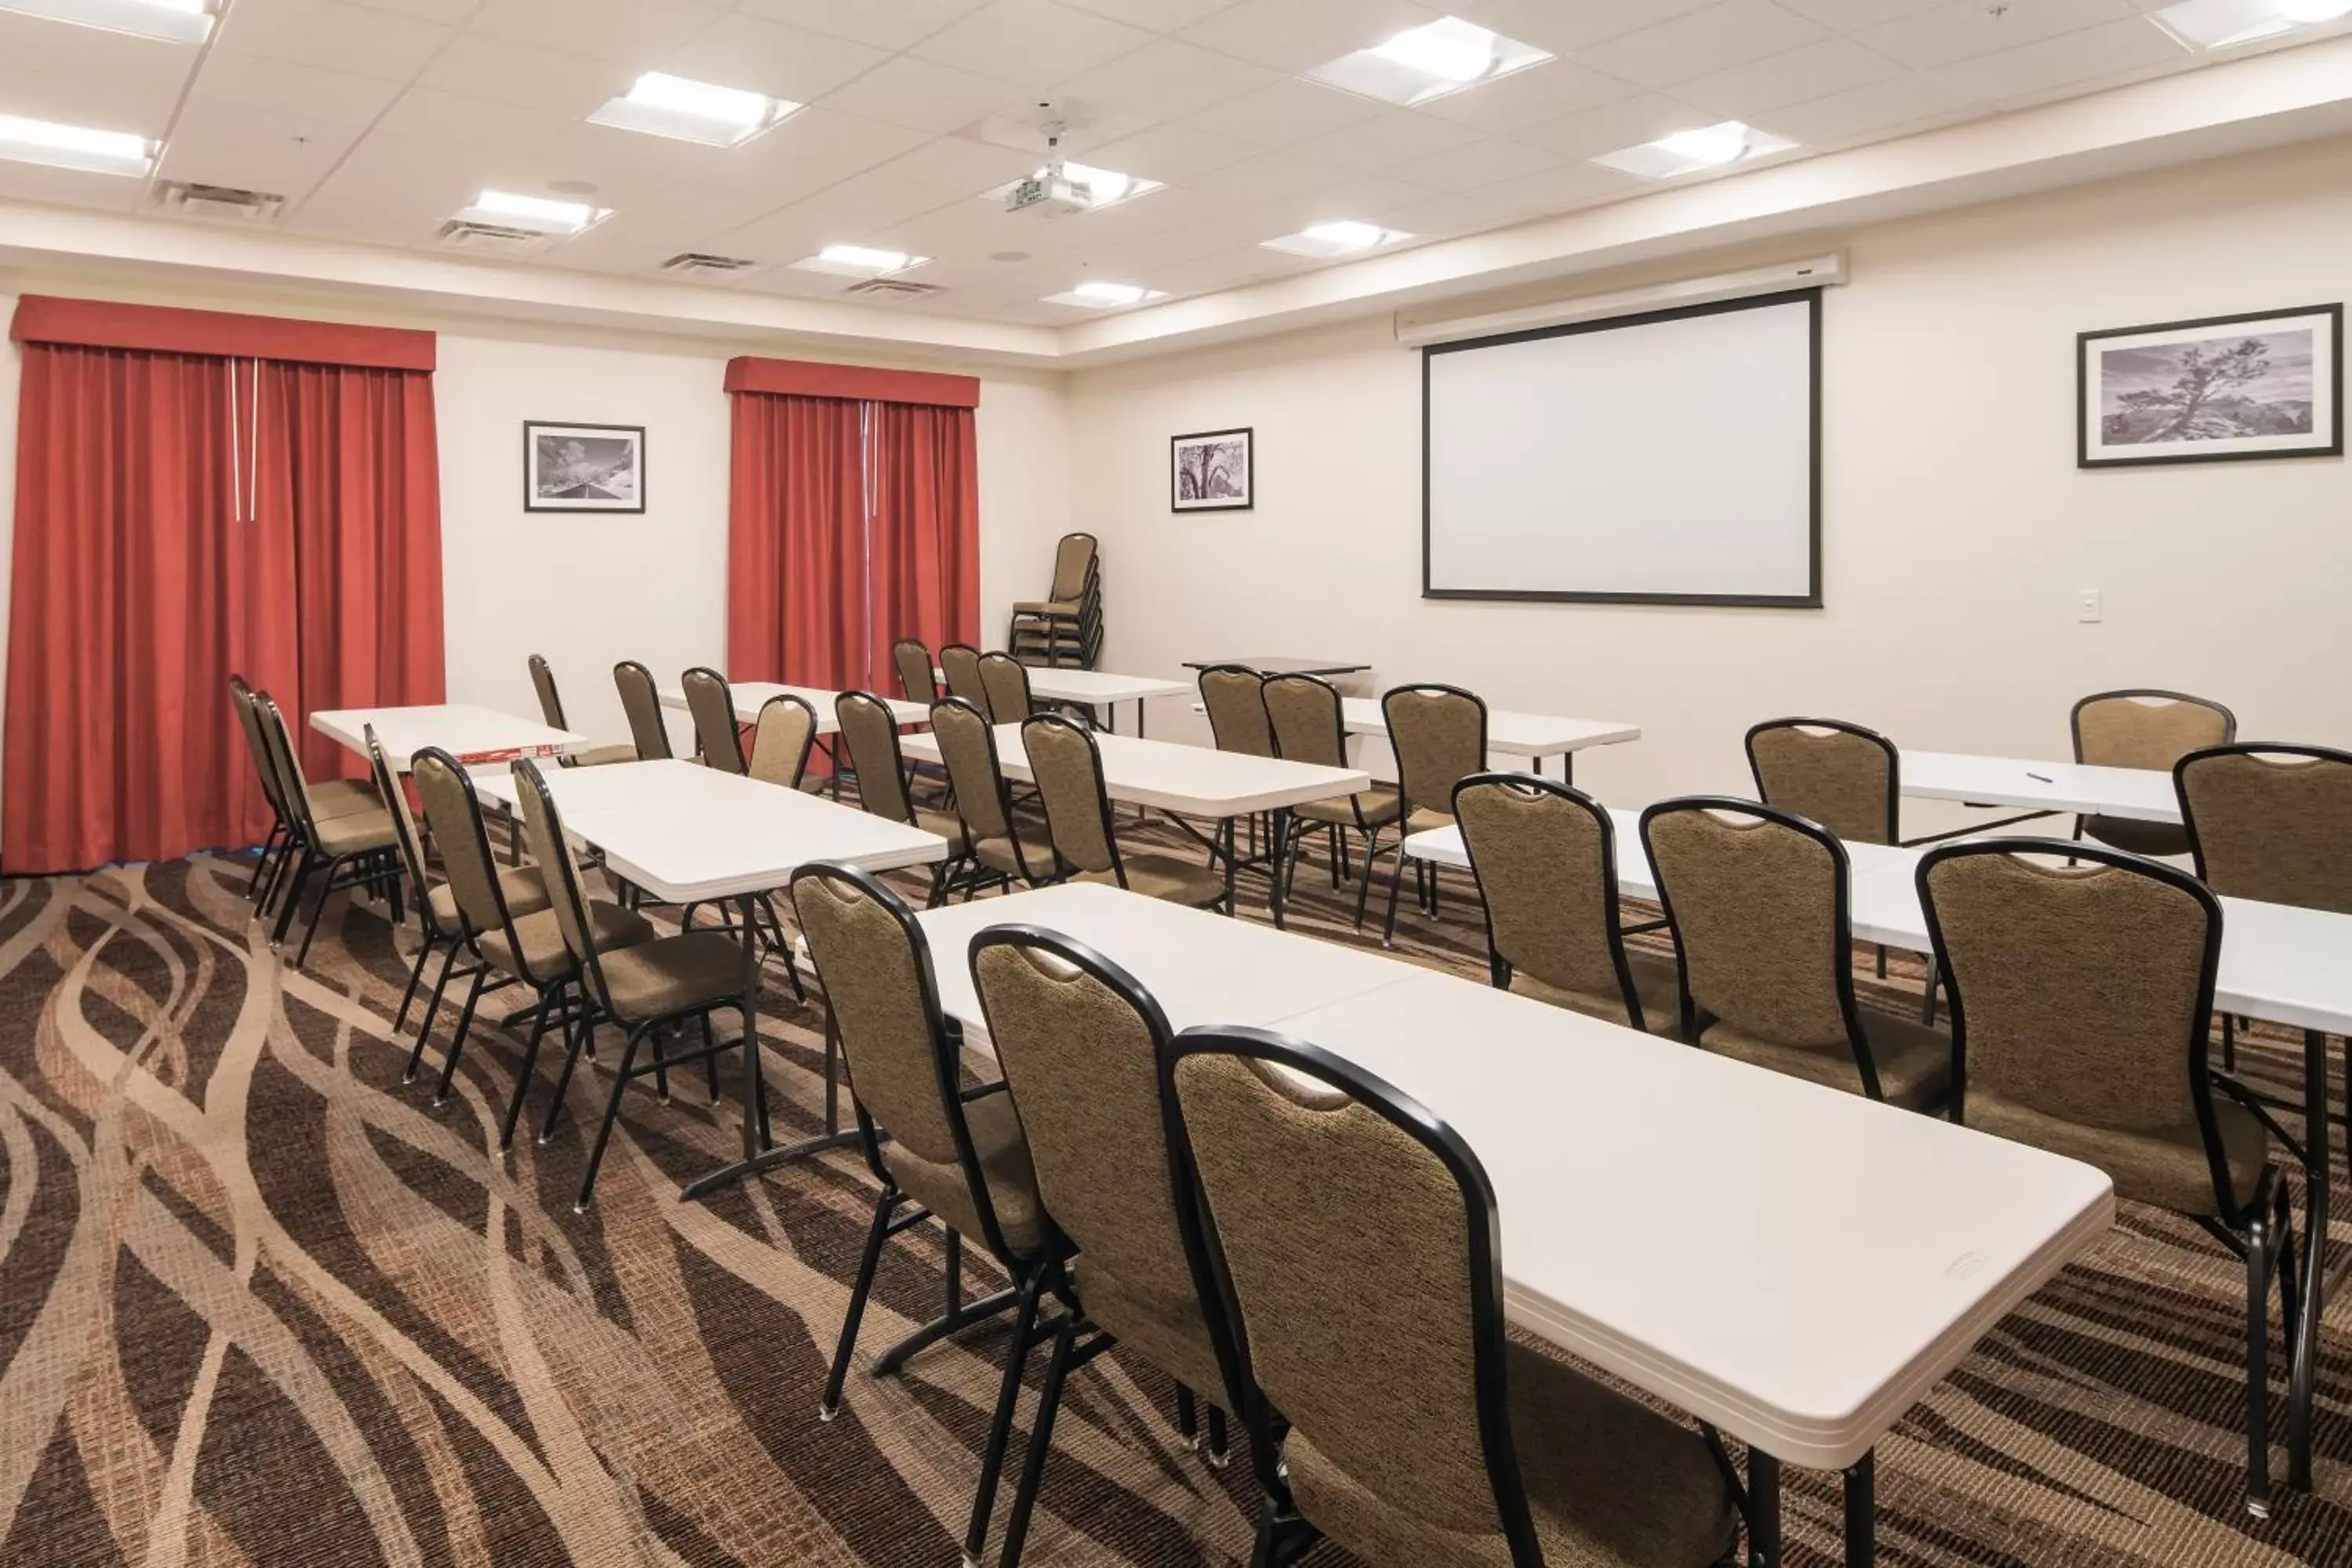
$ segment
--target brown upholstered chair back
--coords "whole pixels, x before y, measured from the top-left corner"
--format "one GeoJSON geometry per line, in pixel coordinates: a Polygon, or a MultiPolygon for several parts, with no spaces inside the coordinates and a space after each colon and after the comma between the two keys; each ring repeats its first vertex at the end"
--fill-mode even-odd
{"type": "Polygon", "coordinates": [[[992,728],[982,711],[968,700],[950,696],[933,705],[930,727],[946,770],[956,809],[974,843],[1012,837],[1005,784],[997,757],[992,728]]]}
{"type": "Polygon", "coordinates": [[[1749,730],[1745,743],[1759,797],[1769,805],[1816,822],[1844,841],[1887,845],[1898,841],[1899,784],[1897,753],[1892,742],[1876,731],[1839,721],[1793,718],[1761,722],[1749,730]]]}
{"type": "Polygon", "coordinates": [[[2126,689],[2096,694],[2079,700],[2072,710],[2071,724],[2075,761],[2086,764],[2168,771],[2180,757],[2196,749],[2228,743],[2236,738],[2235,714],[2219,702],[2181,693],[2150,689],[2126,689]]]}
{"type": "Polygon", "coordinates": [[[229,679],[233,710],[256,770],[257,776],[265,799],[276,815],[284,819],[288,815],[281,785],[269,743],[267,739],[256,693],[240,677],[233,674],[229,679]]]}
{"type": "Polygon", "coordinates": [[[2221,913],[2211,893],[2172,867],[2072,841],[2008,838],[1939,847],[1922,858],[1917,880],[1951,1003],[1961,1082],[1959,1106],[1988,1096],[2078,1125],[2126,1132],[2160,1133],[2213,1122],[2204,1057],[2221,934],[2221,913]]]}
{"type": "Polygon", "coordinates": [[[761,705],[754,732],[753,748],[746,770],[754,779],[789,788],[798,788],[804,774],[817,728],[817,718],[808,701],[790,692],[779,694],[761,705]]]}
{"type": "Polygon", "coordinates": [[[2202,749],[2184,755],[2175,766],[2176,790],[2200,878],[2216,894],[2352,914],[2352,752],[2315,746],[2263,744],[2258,742],[2202,749]]]}
{"type": "Polygon", "coordinates": [[[1298,1510],[1342,1546],[1396,1561],[1539,1563],[1509,1427],[1496,1202],[1483,1168],[1456,1134],[1401,1092],[1314,1047],[1253,1030],[1190,1030],[1163,1053],[1163,1083],[1176,1108],[1171,1142],[1202,1195],[1198,1229],[1211,1260],[1221,1258],[1250,1378],[1290,1424],[1283,1452],[1298,1510]]]}
{"type": "Polygon", "coordinates": [[[1029,769],[1045,814],[1049,837],[1057,857],[1070,868],[1080,872],[1118,873],[1118,851],[1104,792],[1098,751],[1090,732],[1055,715],[1041,715],[1027,721],[1021,730],[1029,769]]]}
{"type": "Polygon", "coordinates": [[[623,660],[614,667],[614,682],[632,733],[633,743],[640,761],[668,760],[674,755],[656,686],[650,673],[643,664],[634,660],[623,660]]]}
{"type": "Polygon", "coordinates": [[[949,694],[972,705],[985,718],[991,717],[988,690],[982,676],[980,652],[967,644],[951,643],[942,647],[939,655],[939,664],[949,694]]]}
{"type": "Polygon", "coordinates": [[[1383,713],[1396,760],[1402,795],[1412,809],[1449,813],[1454,792],[1463,778],[1486,770],[1486,709],[1482,700],[1468,691],[1448,686],[1433,684],[1392,689],[1382,697],[1383,713]]]}
{"type": "Polygon", "coordinates": [[[444,934],[433,910],[427,876],[428,857],[404,788],[383,749],[373,723],[363,726],[363,736],[369,755],[373,778],[394,826],[396,846],[415,896],[421,921],[428,931],[444,934]]]}
{"type": "Polygon", "coordinates": [[[1050,599],[1058,603],[1076,602],[1084,594],[1098,545],[1095,536],[1081,531],[1063,535],[1058,542],[1050,599]]]}
{"type": "Polygon", "coordinates": [[[898,678],[906,700],[929,705],[936,701],[940,694],[931,655],[926,644],[916,638],[901,638],[893,645],[893,658],[898,678]]]}
{"type": "Polygon", "coordinates": [[[1031,717],[1034,710],[1026,668],[1006,652],[993,651],[982,656],[979,664],[981,680],[987,698],[987,710],[992,723],[1019,723],[1031,717]]]}
{"type": "Polygon", "coordinates": [[[1257,671],[1240,665],[1214,665],[1199,672],[1198,685],[1211,725],[1216,749],[1245,755],[1270,757],[1276,754],[1275,739],[1263,690],[1263,678],[1257,671]]]}
{"type": "Polygon", "coordinates": [[[428,747],[415,753],[411,772],[466,934],[475,936],[506,928],[508,915],[475,789],[467,770],[447,751],[428,747]]]}
{"type": "Polygon", "coordinates": [[[1322,678],[1300,673],[1265,677],[1262,686],[1262,702],[1270,728],[1274,751],[1285,759],[1323,766],[1346,767],[1348,763],[1341,698],[1334,687],[1322,678]]]}
{"type": "Polygon", "coordinates": [[[597,958],[588,903],[559,812],[546,786],[544,776],[534,760],[521,758],[511,764],[527,846],[542,876],[550,901],[568,952],[579,966],[584,989],[608,1013],[614,1012],[597,958]]]}
{"type": "Polygon", "coordinates": [[[299,758],[299,747],[278,705],[268,693],[255,693],[252,708],[279,793],[281,812],[291,826],[315,842],[317,828],[310,800],[307,777],[299,758]]]}
{"type": "Polygon", "coordinates": [[[847,691],[836,697],[836,727],[856,773],[861,805],[866,811],[897,822],[911,824],[915,819],[907,789],[905,766],[895,720],[886,701],[867,691],[847,691]]]}
{"type": "Polygon", "coordinates": [[[544,722],[556,729],[568,729],[560,695],[550,664],[543,656],[534,653],[529,657],[528,665],[544,722]]]}
{"type": "Polygon", "coordinates": [[[1484,903],[1493,956],[1543,984],[1564,990],[1610,996],[1633,994],[1620,933],[1615,885],[1613,827],[1606,810],[1590,797],[1562,784],[1519,774],[1480,773],[1465,780],[1454,794],[1452,809],[1460,828],[1484,903]]]}
{"type": "Polygon", "coordinates": [[[697,667],[683,672],[682,688],[695,726],[697,749],[708,767],[740,775],[748,772],[730,690],[726,678],[709,668],[697,667]]]}
{"type": "Polygon", "coordinates": [[[1721,797],[1686,797],[1655,804],[1643,814],[1643,837],[1678,948],[1685,989],[1696,1008],[1744,1034],[1778,1045],[1819,1047],[1851,1046],[1858,1027],[1853,1002],[1844,850],[1824,829],[1772,808],[1721,797]]]}
{"type": "Polygon", "coordinates": [[[894,1148],[883,1157],[900,1188],[958,1232],[987,1242],[1001,1257],[1005,1251],[963,1114],[957,1047],[940,1013],[928,943],[907,906],[875,879],[847,867],[821,863],[796,871],[791,885],[794,903],[863,1116],[884,1131],[894,1148]]]}

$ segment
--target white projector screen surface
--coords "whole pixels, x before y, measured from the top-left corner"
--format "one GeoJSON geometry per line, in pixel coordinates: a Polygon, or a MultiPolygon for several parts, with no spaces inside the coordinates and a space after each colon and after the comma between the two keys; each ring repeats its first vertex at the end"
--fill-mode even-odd
{"type": "Polygon", "coordinates": [[[1426,349],[1424,588],[1427,596],[1818,605],[1818,289],[1426,349]]]}

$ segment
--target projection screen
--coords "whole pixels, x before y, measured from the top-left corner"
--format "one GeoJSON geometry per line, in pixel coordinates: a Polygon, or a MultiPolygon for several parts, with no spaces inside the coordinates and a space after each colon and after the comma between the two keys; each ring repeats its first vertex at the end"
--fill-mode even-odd
{"type": "Polygon", "coordinates": [[[1821,604],[1819,467],[1821,289],[1810,289],[1427,347],[1424,352],[1424,597],[1815,607],[1821,604]]]}

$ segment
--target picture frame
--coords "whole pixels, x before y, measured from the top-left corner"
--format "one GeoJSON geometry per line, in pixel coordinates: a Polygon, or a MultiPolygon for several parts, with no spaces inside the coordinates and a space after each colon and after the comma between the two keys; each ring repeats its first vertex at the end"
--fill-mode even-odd
{"type": "Polygon", "coordinates": [[[2077,334],[2077,460],[2081,469],[2344,455],[2342,342],[2344,305],[2338,303],[2205,318],[2077,334]]]}
{"type": "Polygon", "coordinates": [[[1176,435],[1171,437],[1171,510],[1176,512],[1244,510],[1254,508],[1254,426],[1176,435]]]}
{"type": "Polygon", "coordinates": [[[591,423],[525,421],[524,426],[524,510],[533,513],[645,513],[646,501],[646,427],[591,423]]]}

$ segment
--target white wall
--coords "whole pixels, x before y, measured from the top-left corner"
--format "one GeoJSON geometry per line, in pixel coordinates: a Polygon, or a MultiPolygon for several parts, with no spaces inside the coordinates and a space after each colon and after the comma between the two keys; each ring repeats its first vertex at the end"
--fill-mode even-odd
{"type": "MultiPolygon", "coordinates": [[[[2352,578],[2352,479],[2338,458],[2082,472],[2074,468],[2074,334],[2082,331],[2344,300],[2352,277],[2352,143],[2339,142],[1791,244],[1785,254],[1847,245],[1854,280],[1827,297],[1824,349],[1824,609],[1815,612],[1424,601],[1421,599],[1419,355],[1394,345],[1387,320],[1077,374],[1073,382],[1074,523],[1104,538],[1108,668],[1179,675],[1187,658],[1288,653],[1370,659],[1378,684],[1439,679],[1476,689],[1494,705],[1641,723],[1642,742],[1586,754],[1577,776],[1617,805],[1682,791],[1748,788],[1739,741],[1754,720],[1808,711],[1879,726],[1904,746],[2063,755],[2070,701],[2099,687],[2147,684],[2207,692],[2236,707],[2247,736],[2352,742],[2345,587],[2352,578]],[[1247,512],[1171,515],[1166,500],[1169,436],[1235,425],[1255,427],[1256,508],[1247,512]],[[2103,590],[2105,623],[2076,624],[2075,595],[2103,590]]],[[[1153,719],[1171,737],[1200,721],[1172,702],[1153,719]]],[[[1915,825],[1948,820],[1913,802],[1915,825]]]]}

